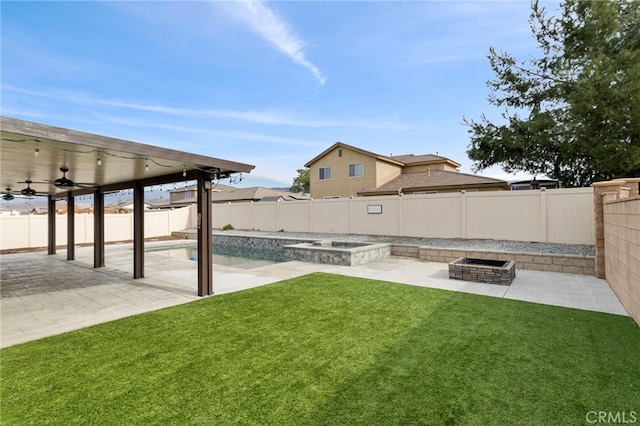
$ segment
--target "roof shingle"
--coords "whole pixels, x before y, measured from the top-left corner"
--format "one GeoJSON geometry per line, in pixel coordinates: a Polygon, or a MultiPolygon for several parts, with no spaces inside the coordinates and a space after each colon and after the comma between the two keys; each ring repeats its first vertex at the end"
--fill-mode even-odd
{"type": "Polygon", "coordinates": [[[429,171],[401,174],[388,182],[374,189],[369,189],[359,192],[358,195],[372,195],[386,193],[384,194],[403,192],[411,192],[423,190],[427,191],[448,189],[451,190],[473,187],[493,186],[508,189],[508,182],[498,179],[457,172],[442,170],[433,170],[429,171]]]}

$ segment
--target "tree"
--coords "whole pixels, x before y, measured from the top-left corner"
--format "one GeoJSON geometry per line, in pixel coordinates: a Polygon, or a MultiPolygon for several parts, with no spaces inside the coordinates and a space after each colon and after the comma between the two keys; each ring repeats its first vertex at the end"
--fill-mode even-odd
{"type": "Polygon", "coordinates": [[[585,186],[595,181],[619,177],[640,175],[640,1],[615,0],[607,1],[566,0],[561,6],[562,17],[548,17],[545,9],[533,0],[529,24],[543,54],[541,58],[518,62],[509,54],[491,48],[488,57],[496,78],[487,83],[492,92],[488,99],[491,104],[503,109],[504,124],[496,124],[482,114],[480,122],[464,119],[471,137],[467,153],[474,162],[473,169],[479,171],[498,164],[507,172],[523,171],[533,174],[544,174],[559,181],[564,186],[585,186]]]}
{"type": "Polygon", "coordinates": [[[310,183],[309,168],[303,168],[301,169],[297,169],[298,176],[295,177],[293,181],[293,185],[291,186],[290,191],[296,193],[302,192],[303,193],[310,193],[310,183]]]}

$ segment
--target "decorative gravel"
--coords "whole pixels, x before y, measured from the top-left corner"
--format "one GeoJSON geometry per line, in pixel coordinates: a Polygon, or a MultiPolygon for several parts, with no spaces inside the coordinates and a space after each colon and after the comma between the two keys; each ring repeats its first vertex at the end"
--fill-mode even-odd
{"type": "Polygon", "coordinates": [[[273,232],[263,231],[250,231],[231,230],[227,231],[214,231],[214,233],[222,232],[230,234],[282,237],[320,240],[324,239],[340,241],[375,242],[382,242],[403,245],[428,246],[428,247],[467,250],[498,251],[520,253],[534,253],[571,255],[589,257],[595,257],[595,246],[587,244],[569,244],[515,241],[508,240],[427,238],[348,234],[318,233],[273,232]]]}

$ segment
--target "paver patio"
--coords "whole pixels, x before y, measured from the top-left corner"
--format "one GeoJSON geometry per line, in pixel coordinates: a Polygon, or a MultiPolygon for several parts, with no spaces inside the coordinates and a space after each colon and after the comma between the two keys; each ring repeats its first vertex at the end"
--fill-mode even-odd
{"type": "MultiPolygon", "coordinates": [[[[93,269],[93,247],[76,247],[76,261],[68,262],[64,251],[52,256],[39,252],[4,255],[0,256],[2,279],[0,306],[1,326],[0,347],[5,347],[145,312],[189,302],[198,299],[196,286],[197,270],[195,262],[149,252],[145,253],[145,279],[132,280],[133,257],[132,244],[106,245],[106,268],[93,269]]],[[[444,263],[424,262],[411,258],[390,257],[354,267],[297,262],[277,263],[245,269],[226,265],[214,265],[214,290],[216,295],[247,289],[318,271],[484,295],[623,315],[627,313],[605,281],[591,276],[519,270],[511,286],[506,286],[450,280],[448,276],[448,265],[444,263]]],[[[145,245],[151,247],[175,245],[177,241],[166,241],[145,245]]]]}

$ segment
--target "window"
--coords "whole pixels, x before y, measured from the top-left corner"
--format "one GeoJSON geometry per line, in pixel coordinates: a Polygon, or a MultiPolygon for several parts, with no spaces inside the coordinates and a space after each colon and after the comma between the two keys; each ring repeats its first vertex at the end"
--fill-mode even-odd
{"type": "Polygon", "coordinates": [[[359,177],[363,176],[363,163],[353,163],[348,165],[348,176],[351,177],[359,177]]]}
{"type": "Polygon", "coordinates": [[[327,180],[331,179],[331,167],[321,167],[323,168],[319,168],[319,180],[327,180]]]}

